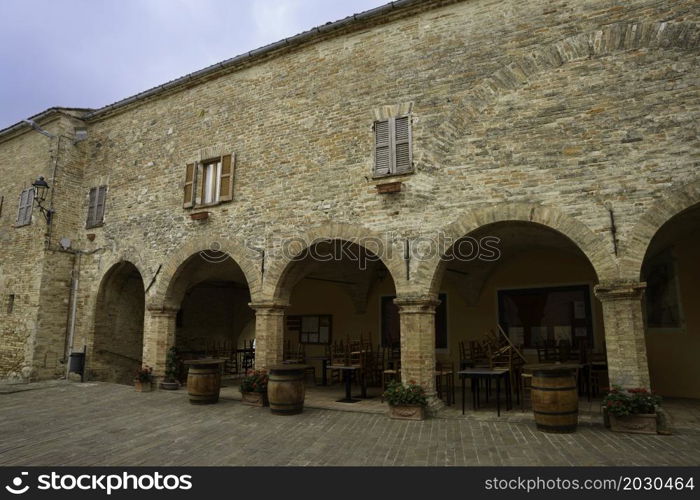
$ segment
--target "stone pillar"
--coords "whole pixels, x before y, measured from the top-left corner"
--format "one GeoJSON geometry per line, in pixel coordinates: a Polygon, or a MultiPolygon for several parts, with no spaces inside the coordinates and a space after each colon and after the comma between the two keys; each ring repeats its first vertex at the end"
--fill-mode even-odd
{"type": "Polygon", "coordinates": [[[646,284],[638,282],[614,282],[600,284],[595,287],[595,295],[602,303],[609,377],[611,385],[618,385],[624,388],[642,387],[650,388],[650,381],[646,351],[644,323],[642,309],[642,300],[646,284]]]}
{"type": "Polygon", "coordinates": [[[435,379],[436,358],[435,353],[435,316],[436,308],[440,302],[433,297],[399,297],[393,301],[399,307],[400,321],[401,349],[401,361],[402,383],[412,381],[424,387],[429,400],[429,406],[432,411],[439,409],[443,404],[436,396],[435,379]]]}
{"type": "Polygon", "coordinates": [[[255,327],[255,368],[259,370],[262,369],[267,369],[271,366],[282,362],[283,357],[284,324],[285,312],[288,304],[270,302],[266,303],[249,303],[250,307],[254,309],[256,318],[255,327]]]}
{"type": "Polygon", "coordinates": [[[168,309],[161,308],[157,309],[147,309],[144,320],[143,351],[143,357],[142,364],[153,368],[153,372],[157,381],[163,378],[165,374],[166,362],[168,350],[175,344],[176,318],[177,310],[173,309],[168,309]]]}

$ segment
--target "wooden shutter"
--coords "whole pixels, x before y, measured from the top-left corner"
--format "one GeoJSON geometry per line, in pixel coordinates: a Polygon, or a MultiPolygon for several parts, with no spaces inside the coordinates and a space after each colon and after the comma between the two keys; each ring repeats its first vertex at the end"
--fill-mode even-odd
{"type": "Polygon", "coordinates": [[[409,116],[394,118],[395,156],[395,172],[397,174],[410,172],[412,168],[411,139],[411,125],[409,116]]]}
{"type": "Polygon", "coordinates": [[[16,223],[17,226],[27,225],[31,223],[32,208],[34,197],[34,188],[29,188],[22,191],[20,196],[19,203],[18,215],[16,223]]]}
{"type": "Polygon", "coordinates": [[[94,220],[94,225],[101,225],[104,220],[105,207],[106,199],[107,186],[100,186],[97,190],[97,196],[95,209],[94,220]]]}
{"type": "Polygon", "coordinates": [[[97,197],[98,193],[97,192],[97,188],[91,188],[89,194],[89,201],[87,218],[86,227],[88,228],[92,227],[96,224],[95,220],[96,212],[97,197]]]}
{"type": "Polygon", "coordinates": [[[184,195],[183,208],[190,208],[194,206],[194,198],[196,179],[196,169],[194,163],[186,164],[186,175],[184,189],[184,195]]]}
{"type": "Polygon", "coordinates": [[[220,178],[219,201],[231,201],[233,198],[233,175],[235,164],[235,154],[233,155],[223,155],[221,158],[221,171],[220,178]]]}
{"type": "Polygon", "coordinates": [[[390,120],[376,121],[374,125],[375,137],[375,175],[386,175],[390,173],[392,161],[391,156],[391,147],[390,120]]]}
{"type": "Polygon", "coordinates": [[[195,164],[195,177],[194,188],[195,196],[194,205],[200,205],[204,203],[205,196],[206,180],[204,173],[204,164],[200,162],[195,164]]]}

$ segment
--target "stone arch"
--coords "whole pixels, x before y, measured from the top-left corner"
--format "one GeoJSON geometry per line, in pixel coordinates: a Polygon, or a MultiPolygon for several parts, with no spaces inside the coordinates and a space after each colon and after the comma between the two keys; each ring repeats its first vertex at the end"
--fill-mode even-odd
{"type": "Polygon", "coordinates": [[[621,272],[624,278],[636,281],[640,279],[644,259],[648,248],[654,237],[664,224],[678,214],[700,203],[700,178],[692,182],[668,191],[655,202],[641,217],[632,230],[624,246],[620,260],[621,272]]]}
{"type": "Polygon", "coordinates": [[[171,304],[169,293],[181,270],[182,264],[194,255],[201,254],[206,257],[208,252],[220,252],[231,258],[241,269],[245,277],[253,300],[259,294],[261,282],[260,277],[260,265],[255,259],[259,258],[254,250],[248,248],[238,241],[226,238],[209,238],[198,236],[190,239],[169,255],[160,270],[154,288],[147,295],[148,308],[152,310],[161,309],[178,309],[180,304],[171,304]]]}
{"type": "Polygon", "coordinates": [[[405,284],[405,266],[402,253],[385,234],[375,232],[363,226],[343,223],[330,222],[312,228],[305,232],[294,236],[289,239],[285,248],[277,249],[279,254],[275,259],[271,260],[269,268],[265,272],[263,287],[263,295],[272,301],[288,302],[289,291],[286,286],[291,268],[295,262],[295,258],[317,242],[327,240],[338,240],[356,244],[376,254],[388,270],[393,280],[398,294],[405,284]]]}
{"type": "Polygon", "coordinates": [[[97,289],[89,306],[92,318],[85,344],[88,350],[88,365],[90,376],[102,381],[130,383],[135,369],[140,366],[144,327],[145,297],[143,272],[135,263],[121,256],[109,263],[100,279],[96,281],[97,289]]]}
{"type": "Polygon", "coordinates": [[[554,43],[537,47],[531,50],[526,54],[513,59],[475,85],[469,93],[458,101],[449,116],[442,120],[434,137],[440,139],[440,144],[435,144],[435,149],[447,154],[446,145],[453,144],[459,137],[469,122],[479,117],[490,104],[502,94],[516,90],[530,84],[537,76],[576,60],[591,59],[615,53],[648,48],[668,50],[674,49],[690,51],[697,50],[700,45],[700,27],[694,22],[665,22],[620,22],[607,25],[596,30],[571,36],[554,43]]]}
{"type": "MultiPolygon", "coordinates": [[[[500,204],[474,209],[461,216],[442,230],[444,238],[449,242],[454,242],[480,228],[494,223],[511,221],[530,222],[545,226],[558,232],[573,242],[589,260],[600,281],[615,280],[618,275],[617,263],[612,254],[609,242],[597,235],[583,223],[554,207],[527,203],[500,204]]],[[[443,254],[431,256],[420,263],[414,279],[421,284],[422,292],[429,296],[436,296],[441,282],[444,270],[443,261],[443,254]]]]}

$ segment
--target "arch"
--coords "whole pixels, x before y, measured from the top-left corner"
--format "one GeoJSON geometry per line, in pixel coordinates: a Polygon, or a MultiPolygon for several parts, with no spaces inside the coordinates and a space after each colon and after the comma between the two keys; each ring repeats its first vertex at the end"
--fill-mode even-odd
{"type": "MultiPolygon", "coordinates": [[[[545,226],[558,232],[573,242],[589,260],[600,281],[616,279],[618,273],[617,264],[611,252],[609,243],[597,235],[584,224],[554,207],[534,204],[520,203],[502,204],[474,209],[463,215],[443,229],[441,237],[453,243],[480,228],[494,223],[511,221],[530,222],[545,226]]],[[[444,270],[443,261],[444,254],[435,254],[420,263],[415,279],[420,282],[425,293],[431,296],[437,295],[444,270]]]]}
{"type": "Polygon", "coordinates": [[[652,205],[641,217],[632,230],[624,246],[620,260],[623,277],[629,279],[637,281],[641,278],[642,265],[648,248],[654,237],[664,224],[682,212],[700,203],[700,178],[692,182],[668,191],[656,201],[652,205]]]}
{"type": "Polygon", "coordinates": [[[93,318],[87,341],[90,374],[99,380],[129,384],[132,381],[134,370],[140,366],[143,339],[145,300],[143,274],[132,261],[121,259],[109,266],[99,281],[99,287],[92,306],[93,318]]]}
{"type": "Polygon", "coordinates": [[[521,88],[533,82],[537,76],[562,66],[573,61],[600,57],[620,52],[642,49],[675,49],[691,51],[696,50],[700,44],[700,27],[694,22],[667,22],[622,22],[610,24],[595,30],[571,36],[554,43],[537,47],[518,57],[512,59],[478,83],[454,107],[452,113],[437,125],[437,132],[433,137],[440,140],[433,149],[449,154],[445,149],[447,145],[456,142],[469,122],[480,116],[490,103],[501,95],[521,88]]]}
{"type": "Polygon", "coordinates": [[[290,272],[297,258],[316,243],[331,240],[353,243],[375,254],[387,268],[393,280],[398,294],[405,283],[405,266],[402,253],[386,235],[375,232],[363,226],[343,223],[330,222],[315,227],[303,233],[288,239],[279,251],[280,255],[270,262],[270,267],[266,270],[263,286],[263,295],[274,301],[288,302],[289,291],[286,287],[290,272]]]}
{"type": "Polygon", "coordinates": [[[259,292],[260,284],[260,266],[256,260],[260,258],[256,251],[235,240],[224,238],[215,239],[198,236],[190,239],[169,255],[159,272],[159,276],[153,289],[147,294],[148,308],[153,310],[160,309],[179,308],[179,304],[171,304],[169,293],[179,274],[182,270],[182,266],[194,255],[201,254],[205,259],[208,252],[220,252],[231,258],[241,269],[246,279],[253,301],[259,292]]]}

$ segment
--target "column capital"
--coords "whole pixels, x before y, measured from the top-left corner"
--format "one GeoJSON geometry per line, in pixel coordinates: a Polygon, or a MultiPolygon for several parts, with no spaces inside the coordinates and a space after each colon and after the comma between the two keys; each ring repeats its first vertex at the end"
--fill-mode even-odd
{"type": "Polygon", "coordinates": [[[149,305],[146,309],[147,309],[149,315],[155,317],[159,316],[166,317],[176,316],[179,310],[175,308],[170,308],[162,306],[149,305]]]}
{"type": "Polygon", "coordinates": [[[627,300],[640,300],[643,296],[646,286],[646,282],[626,281],[613,281],[609,282],[602,282],[594,287],[594,293],[597,298],[602,301],[627,300]]]}
{"type": "Polygon", "coordinates": [[[251,302],[247,305],[256,311],[256,315],[260,313],[265,314],[283,313],[289,307],[289,303],[285,302],[271,301],[262,301],[258,302],[251,302]]]}
{"type": "Polygon", "coordinates": [[[436,308],[440,303],[436,296],[430,295],[425,295],[423,296],[400,296],[394,299],[394,303],[399,307],[400,314],[434,314],[436,308]]]}

